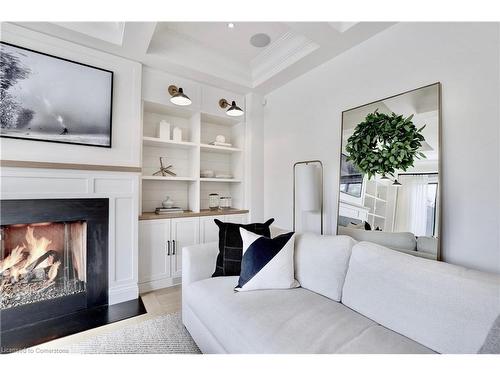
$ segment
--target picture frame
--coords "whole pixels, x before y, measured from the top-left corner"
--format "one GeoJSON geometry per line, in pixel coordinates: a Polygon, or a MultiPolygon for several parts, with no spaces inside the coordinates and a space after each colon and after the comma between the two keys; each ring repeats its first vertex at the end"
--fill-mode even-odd
{"type": "Polygon", "coordinates": [[[0,73],[0,137],[7,138],[108,148],[112,148],[112,120],[114,72],[109,70],[1,41],[0,46],[1,56],[0,73]]]}

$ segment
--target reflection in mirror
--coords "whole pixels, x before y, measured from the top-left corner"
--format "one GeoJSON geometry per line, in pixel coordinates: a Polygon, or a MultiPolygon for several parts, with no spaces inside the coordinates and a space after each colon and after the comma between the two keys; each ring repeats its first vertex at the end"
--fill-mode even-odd
{"type": "Polygon", "coordinates": [[[345,111],[342,115],[342,146],[340,158],[340,183],[338,227],[338,234],[349,235],[357,240],[374,242],[399,251],[431,259],[440,259],[439,248],[439,205],[440,109],[440,84],[437,83],[345,111]]]}

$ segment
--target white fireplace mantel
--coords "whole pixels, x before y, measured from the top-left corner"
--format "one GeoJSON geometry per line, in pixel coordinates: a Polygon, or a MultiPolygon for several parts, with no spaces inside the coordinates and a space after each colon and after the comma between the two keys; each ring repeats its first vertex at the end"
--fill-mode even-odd
{"type": "Polygon", "coordinates": [[[1,199],[100,198],[109,198],[109,305],[137,298],[138,294],[138,247],[139,173],[123,172],[64,170],[21,168],[0,168],[1,199]]]}

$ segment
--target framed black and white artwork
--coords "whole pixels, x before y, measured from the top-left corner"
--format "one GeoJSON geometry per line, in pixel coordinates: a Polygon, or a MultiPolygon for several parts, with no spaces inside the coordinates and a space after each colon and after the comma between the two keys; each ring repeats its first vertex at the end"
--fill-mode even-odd
{"type": "Polygon", "coordinates": [[[111,147],[113,72],[99,68],[5,43],[0,41],[0,137],[104,147],[111,147]]]}

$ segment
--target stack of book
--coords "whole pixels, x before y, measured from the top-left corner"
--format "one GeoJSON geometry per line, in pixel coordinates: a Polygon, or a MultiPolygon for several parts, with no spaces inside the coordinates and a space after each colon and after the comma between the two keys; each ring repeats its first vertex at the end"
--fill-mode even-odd
{"type": "Polygon", "coordinates": [[[165,208],[163,207],[159,207],[155,209],[155,213],[158,215],[165,214],[179,213],[183,213],[184,211],[182,208],[178,207],[165,208]]]}

